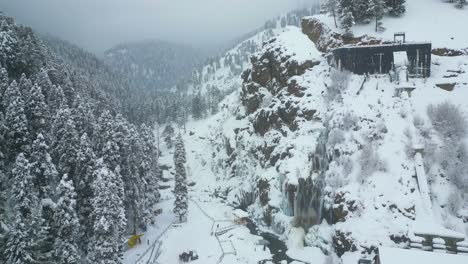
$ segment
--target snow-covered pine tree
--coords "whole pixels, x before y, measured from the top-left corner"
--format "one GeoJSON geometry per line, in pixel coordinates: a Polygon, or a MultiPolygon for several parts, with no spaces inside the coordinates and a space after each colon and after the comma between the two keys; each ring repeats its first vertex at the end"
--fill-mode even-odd
{"type": "Polygon", "coordinates": [[[93,229],[93,238],[89,245],[88,258],[92,263],[119,264],[122,263],[123,243],[123,239],[126,223],[123,202],[123,183],[120,177],[119,177],[105,166],[103,159],[98,159],[96,165],[96,169],[93,176],[94,180],[93,185],[94,198],[92,203],[93,209],[92,218],[94,222],[93,229]]]}
{"type": "Polygon", "coordinates": [[[19,90],[17,83],[14,80],[10,85],[5,92],[3,100],[4,100],[6,108],[5,121],[6,132],[5,134],[8,153],[6,153],[10,160],[14,160],[15,156],[22,151],[26,151],[28,148],[29,137],[28,122],[25,112],[25,103],[19,90]]]}
{"type": "Polygon", "coordinates": [[[65,174],[62,178],[57,188],[57,195],[59,198],[55,212],[54,218],[57,231],[57,235],[54,247],[54,256],[58,263],[63,264],[75,264],[80,263],[80,257],[77,242],[78,240],[79,224],[76,208],[76,194],[71,180],[68,180],[68,176],[65,174]]]}
{"type": "Polygon", "coordinates": [[[29,122],[30,126],[30,130],[32,133],[31,137],[35,137],[39,133],[45,133],[46,123],[47,125],[46,119],[49,117],[48,108],[45,102],[45,98],[42,91],[41,87],[37,85],[33,85],[29,91],[29,95],[27,103],[27,115],[29,122]]]}
{"type": "Polygon", "coordinates": [[[173,210],[177,217],[180,222],[185,222],[187,219],[188,203],[188,199],[187,178],[185,166],[186,160],[186,156],[184,143],[181,135],[179,134],[176,140],[174,155],[175,177],[175,181],[174,196],[175,194],[174,210],[173,210]]]}
{"type": "MultiPolygon", "coordinates": [[[[53,217],[55,205],[53,201],[54,195],[54,189],[58,182],[58,174],[48,151],[49,149],[43,135],[39,133],[36,140],[33,142],[31,152],[31,174],[35,187],[38,192],[38,197],[41,204],[42,215],[47,225],[51,227],[54,225],[53,221],[53,217]]],[[[48,236],[53,237],[52,232],[48,236]]]]}
{"type": "Polygon", "coordinates": [[[385,30],[383,26],[382,19],[385,12],[385,4],[384,0],[369,0],[369,7],[368,11],[374,18],[376,22],[375,27],[375,31],[377,32],[381,32],[385,30]]]}
{"type": "Polygon", "coordinates": [[[86,132],[88,136],[93,135],[94,129],[93,125],[95,124],[95,119],[92,110],[92,108],[89,102],[85,102],[80,96],[77,96],[75,100],[76,104],[77,103],[76,107],[72,109],[72,114],[73,118],[77,130],[81,135],[86,132]]]}
{"type": "Polygon", "coordinates": [[[389,10],[389,14],[395,16],[401,16],[406,12],[406,8],[405,3],[406,5],[406,0],[386,0],[386,6],[389,10]]]}
{"type": "Polygon", "coordinates": [[[366,23],[364,24],[370,23],[370,19],[372,18],[372,14],[369,14],[368,10],[369,6],[369,0],[354,0],[352,5],[353,9],[352,10],[355,20],[356,23],[366,23]]]}
{"type": "Polygon", "coordinates": [[[39,197],[40,199],[53,197],[53,189],[57,182],[58,181],[57,176],[58,174],[54,164],[52,162],[49,152],[49,148],[44,137],[41,133],[37,135],[37,139],[33,142],[31,156],[31,173],[34,180],[35,186],[39,193],[39,197]]]}
{"type": "Polygon", "coordinates": [[[93,191],[92,192],[93,175],[95,168],[95,162],[96,158],[87,134],[83,133],[80,139],[80,145],[77,153],[76,174],[75,183],[77,194],[77,208],[80,225],[79,244],[81,249],[87,250],[87,243],[92,238],[93,222],[90,216],[93,209],[92,207],[93,191]]]}
{"type": "MultiPolygon", "coordinates": [[[[4,69],[0,63],[0,95],[3,99],[3,96],[5,92],[9,85],[9,82],[8,73],[5,68],[4,69]]],[[[4,107],[1,99],[0,101],[0,111],[3,111],[4,107]]]]}
{"type": "Polygon", "coordinates": [[[24,73],[23,73],[20,78],[18,85],[21,95],[22,93],[23,99],[26,103],[29,99],[29,92],[32,86],[32,82],[29,78],[28,79],[24,73]]]}
{"type": "Polygon", "coordinates": [[[53,130],[54,139],[52,147],[52,157],[57,165],[57,169],[60,174],[67,174],[73,180],[75,176],[76,162],[76,154],[78,150],[79,142],[78,133],[77,133],[75,124],[72,118],[70,109],[66,107],[59,110],[56,117],[54,121],[53,130]]]}
{"type": "MultiPolygon", "coordinates": [[[[47,105],[49,106],[50,110],[50,115],[57,118],[57,114],[59,110],[65,108],[66,104],[66,101],[65,96],[61,87],[60,86],[52,85],[50,89],[47,93],[47,105]]],[[[42,88],[45,93],[45,88],[42,88]]]]}
{"type": "Polygon", "coordinates": [[[124,157],[121,163],[122,168],[121,172],[123,177],[126,193],[125,191],[126,210],[128,222],[128,227],[132,234],[136,234],[140,228],[145,230],[146,226],[143,216],[143,212],[146,208],[145,203],[145,198],[144,187],[146,184],[145,173],[149,173],[149,171],[145,171],[142,176],[139,170],[144,168],[143,160],[145,155],[149,155],[149,153],[143,153],[143,143],[141,139],[140,134],[132,124],[126,128],[124,143],[125,152],[121,152],[121,157],[124,157]],[[132,153],[132,155],[128,155],[128,153],[132,153]]]}
{"type": "Polygon", "coordinates": [[[167,148],[172,148],[173,146],[173,139],[175,131],[171,123],[170,123],[166,125],[163,131],[163,134],[164,140],[167,146],[167,148]]]}
{"type": "Polygon", "coordinates": [[[114,127],[113,122],[113,118],[110,112],[106,110],[99,115],[96,126],[95,128],[97,137],[95,138],[94,147],[95,152],[97,156],[103,156],[103,152],[108,144],[108,142],[113,141],[113,131],[114,127]]]}
{"type": "Polygon", "coordinates": [[[223,98],[223,96],[221,92],[217,87],[213,85],[208,88],[208,94],[209,98],[208,103],[208,108],[210,112],[213,116],[215,114],[219,111],[218,107],[219,102],[220,103],[223,98]]]}
{"type": "Polygon", "coordinates": [[[341,28],[345,30],[346,37],[347,36],[353,36],[352,29],[351,29],[355,22],[354,16],[350,8],[344,8],[340,17],[341,23],[341,28]]]}
{"type": "Polygon", "coordinates": [[[140,176],[144,179],[145,183],[144,190],[144,207],[142,213],[142,217],[145,224],[152,223],[155,215],[156,205],[158,203],[160,195],[159,194],[159,179],[162,177],[158,162],[158,150],[155,145],[155,140],[154,135],[150,129],[146,125],[142,124],[140,128],[143,148],[142,153],[141,164],[139,172],[140,176]]]}
{"type": "Polygon", "coordinates": [[[202,118],[204,116],[205,110],[205,106],[204,101],[201,95],[201,92],[200,92],[192,98],[192,117],[197,120],[202,118]]]}
{"type": "Polygon", "coordinates": [[[35,263],[35,260],[33,244],[35,243],[34,230],[32,230],[33,210],[39,206],[39,200],[34,187],[33,178],[30,173],[30,164],[22,152],[16,158],[15,166],[12,171],[13,181],[11,192],[11,196],[14,204],[13,207],[14,217],[11,229],[8,235],[8,240],[5,254],[6,264],[31,264],[35,263]]]}
{"type": "Polygon", "coordinates": [[[327,12],[328,12],[333,16],[336,29],[338,27],[337,20],[337,16],[339,1],[337,0],[326,0],[324,4],[323,5],[323,9],[327,12]]]}
{"type": "MultiPolygon", "coordinates": [[[[4,158],[3,154],[0,148],[0,262],[4,264],[5,258],[5,254],[7,239],[7,235],[9,228],[8,224],[10,222],[7,218],[6,210],[7,202],[7,180],[4,165],[4,161],[3,163],[4,158]]],[[[0,111],[0,127],[2,124],[2,115],[0,111]]],[[[0,145],[4,141],[0,135],[0,145]]],[[[0,134],[1,136],[1,131],[0,134]]]]}

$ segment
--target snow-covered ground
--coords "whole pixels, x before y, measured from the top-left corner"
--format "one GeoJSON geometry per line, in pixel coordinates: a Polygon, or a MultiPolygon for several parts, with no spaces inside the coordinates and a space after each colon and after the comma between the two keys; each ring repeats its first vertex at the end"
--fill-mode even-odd
{"type": "MultiPolygon", "coordinates": [[[[379,33],[375,33],[375,20],[367,25],[355,25],[352,29],[355,36],[369,35],[393,41],[394,33],[399,32],[405,32],[407,41],[427,41],[432,42],[434,48],[441,48],[464,49],[468,48],[468,34],[466,34],[468,22],[468,9],[456,9],[453,4],[438,0],[410,0],[406,1],[406,12],[402,17],[394,17],[386,16],[383,20],[383,26],[387,29],[383,32],[379,33]]],[[[320,15],[321,20],[327,23],[330,28],[341,33],[341,29],[336,29],[332,17],[325,15],[320,15]]]]}
{"type": "Polygon", "coordinates": [[[412,264],[416,263],[433,264],[445,263],[456,264],[465,264],[468,258],[463,256],[437,253],[429,252],[425,252],[417,250],[406,250],[394,248],[382,248],[380,252],[380,256],[381,264],[412,264]]]}

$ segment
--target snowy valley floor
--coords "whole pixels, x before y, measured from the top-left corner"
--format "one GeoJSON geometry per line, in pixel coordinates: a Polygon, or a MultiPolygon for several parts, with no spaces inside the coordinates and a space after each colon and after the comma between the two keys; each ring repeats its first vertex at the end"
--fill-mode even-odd
{"type": "Polygon", "coordinates": [[[153,243],[157,240],[162,242],[159,255],[155,263],[178,263],[178,256],[183,252],[194,251],[198,254],[199,259],[190,263],[202,263],[206,264],[213,263],[256,263],[260,260],[269,259],[271,255],[268,250],[264,251],[262,247],[254,244],[262,237],[251,235],[245,226],[238,226],[217,238],[212,231],[216,229],[222,229],[223,227],[233,225],[232,221],[226,221],[225,213],[229,215],[232,209],[220,203],[198,201],[194,200],[189,203],[189,211],[187,223],[172,225],[174,218],[172,212],[172,200],[167,200],[162,203],[163,213],[156,219],[157,224],[149,229],[144,236],[141,245],[127,251],[125,255],[124,263],[128,264],[139,263],[148,263],[148,259],[154,260],[155,252],[151,253],[153,243]],[[171,227],[160,237],[161,233],[169,226],[171,227]],[[216,219],[221,220],[215,223],[216,219]],[[209,215],[212,212],[213,216],[209,215]],[[224,258],[223,251],[225,252],[224,258]]]}

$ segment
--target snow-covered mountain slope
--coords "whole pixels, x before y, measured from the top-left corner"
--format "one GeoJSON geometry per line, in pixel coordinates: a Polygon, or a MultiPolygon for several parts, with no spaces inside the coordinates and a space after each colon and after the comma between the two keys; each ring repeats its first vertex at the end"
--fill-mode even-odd
{"type": "MultiPolygon", "coordinates": [[[[394,83],[385,74],[367,77],[337,72],[329,66],[326,60],[299,28],[289,27],[265,43],[243,75],[242,88],[238,88],[222,102],[220,113],[206,120],[189,124],[187,137],[188,165],[192,168],[192,179],[201,189],[221,197],[230,205],[248,210],[252,218],[266,229],[282,234],[285,240],[295,239],[311,247],[319,247],[325,252],[335,251],[348,263],[355,263],[361,254],[374,252],[380,246],[402,246],[412,238],[423,216],[418,209],[421,203],[432,203],[433,210],[431,218],[437,226],[466,234],[468,220],[466,199],[459,201],[454,211],[451,194],[465,196],[444,173],[437,158],[443,145],[443,140],[432,125],[427,109],[430,104],[437,104],[447,100],[457,105],[466,113],[468,105],[463,100],[467,95],[467,57],[434,57],[432,78],[411,80],[416,88],[409,98],[405,92],[398,94],[394,83]],[[423,201],[418,184],[414,178],[416,162],[415,152],[419,148],[425,148],[424,163],[428,175],[431,201],[423,201]],[[453,91],[444,90],[435,86],[447,82],[457,83],[453,91]],[[215,183],[205,179],[206,175],[213,175],[215,183]],[[446,77],[455,71],[455,76],[446,77]],[[306,232],[297,232],[298,228],[306,232]]],[[[305,247],[302,251],[307,252],[313,248],[305,247]]]]}
{"type": "Polygon", "coordinates": [[[225,93],[230,93],[241,85],[241,80],[240,75],[250,64],[250,57],[261,49],[264,42],[280,32],[284,28],[288,26],[300,26],[302,17],[308,16],[317,13],[317,8],[305,8],[292,11],[286,14],[274,18],[266,22],[264,26],[239,38],[234,46],[229,49],[221,56],[214,57],[208,60],[207,64],[196,71],[193,77],[193,92],[201,91],[203,94],[214,87],[225,93]]]}
{"type": "MultiPolygon", "coordinates": [[[[406,3],[406,13],[401,17],[393,17],[389,16],[382,18],[383,26],[387,29],[383,32],[375,33],[375,22],[366,25],[360,24],[353,26],[352,30],[355,36],[370,35],[387,40],[393,40],[394,33],[399,32],[405,32],[408,41],[428,41],[432,42],[434,48],[468,49],[468,34],[466,34],[466,26],[468,23],[468,9],[458,9],[444,1],[438,0],[408,0],[406,3]]],[[[332,29],[340,33],[343,33],[341,29],[336,29],[332,17],[326,14],[317,16],[323,21],[332,29]]]]}

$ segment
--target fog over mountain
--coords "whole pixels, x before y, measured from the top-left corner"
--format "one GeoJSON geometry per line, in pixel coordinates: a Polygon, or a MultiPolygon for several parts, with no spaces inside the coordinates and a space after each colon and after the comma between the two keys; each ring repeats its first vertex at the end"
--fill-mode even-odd
{"type": "Polygon", "coordinates": [[[18,22],[26,24],[43,33],[49,33],[70,41],[98,54],[119,43],[137,40],[150,39],[157,39],[199,46],[217,46],[263,24],[265,20],[279,14],[311,2],[304,0],[238,0],[234,1],[202,0],[193,1],[181,0],[137,0],[133,1],[125,0],[82,0],[78,1],[64,0],[0,0],[1,11],[16,18],[18,22]]]}

